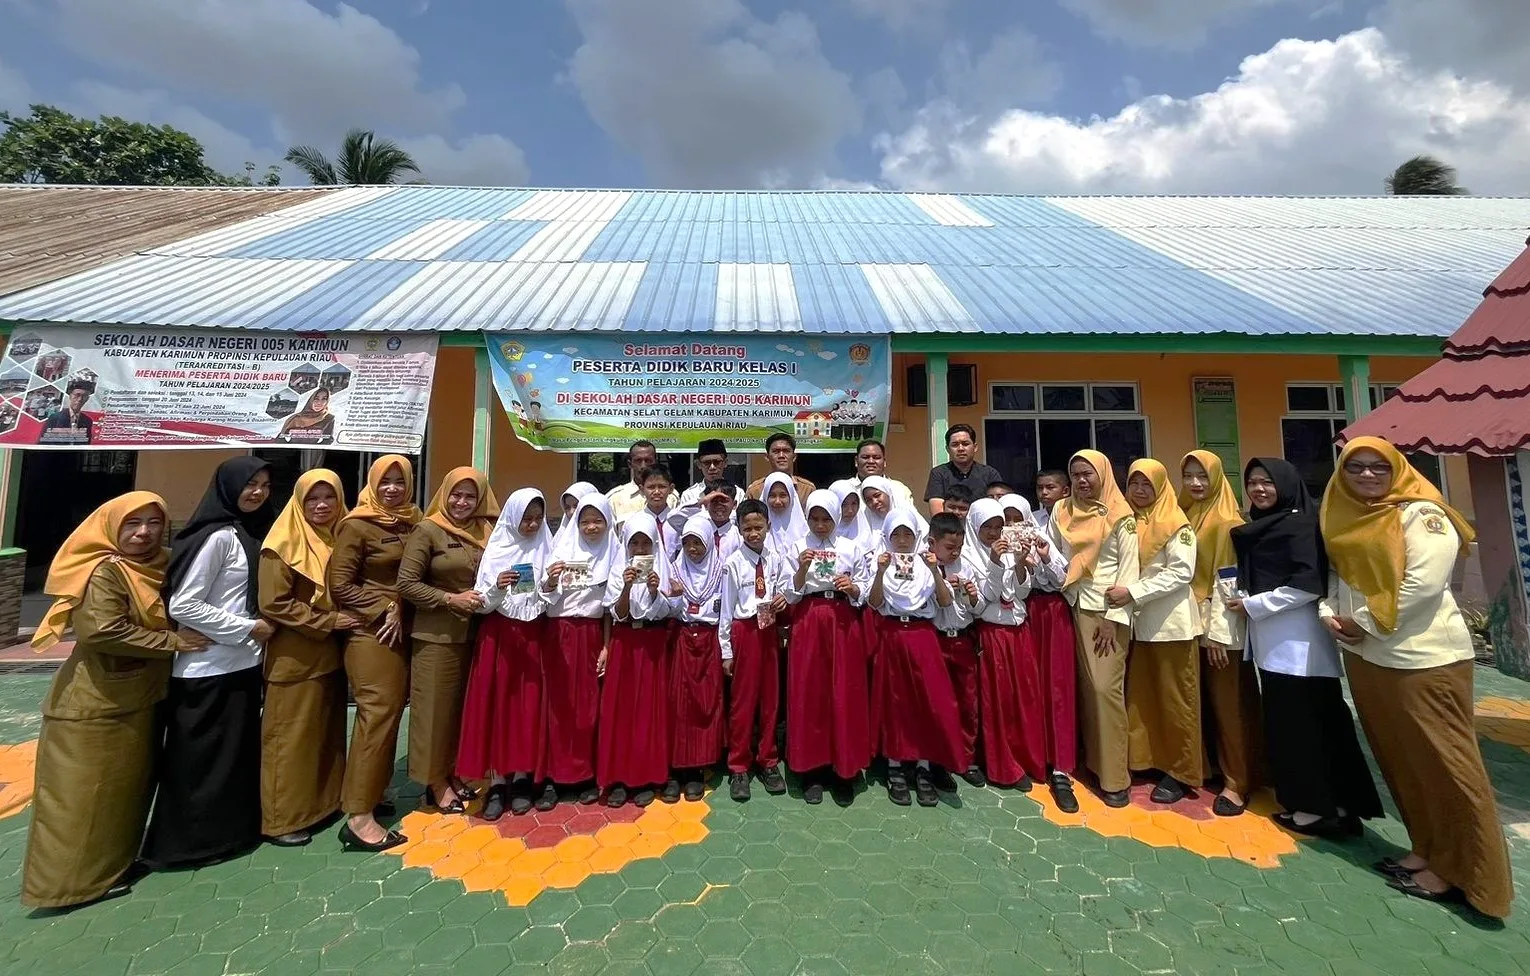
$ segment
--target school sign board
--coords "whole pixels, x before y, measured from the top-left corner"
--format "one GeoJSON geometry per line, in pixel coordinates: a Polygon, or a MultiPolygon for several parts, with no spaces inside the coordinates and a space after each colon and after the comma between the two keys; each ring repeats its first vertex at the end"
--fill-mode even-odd
{"type": "Polygon", "coordinates": [[[319,334],[207,329],[155,329],[71,326],[22,326],[12,335],[0,360],[0,447],[55,450],[253,447],[330,448],[418,453],[423,441],[437,351],[436,335],[371,333],[319,334]]]}
{"type": "Polygon", "coordinates": [[[625,451],[634,439],[651,440],[661,452],[694,450],[703,439],[721,438],[741,450],[761,451],[768,435],[781,431],[795,436],[800,452],[817,453],[852,450],[861,439],[884,436],[891,398],[891,352],[887,337],[782,335],[730,336],[681,334],[637,340],[582,335],[486,334],[485,340],[490,356],[494,383],[517,437],[535,448],[567,452],[625,451]]]}

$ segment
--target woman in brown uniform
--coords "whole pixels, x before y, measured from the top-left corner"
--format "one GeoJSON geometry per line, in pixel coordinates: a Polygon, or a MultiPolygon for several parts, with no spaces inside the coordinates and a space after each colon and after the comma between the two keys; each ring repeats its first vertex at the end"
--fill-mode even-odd
{"type": "Polygon", "coordinates": [[[1344,649],[1345,667],[1359,720],[1410,837],[1411,850],[1403,859],[1384,859],[1375,865],[1395,890],[1431,901],[1463,900],[1494,919],[1507,917],[1514,894],[1507,845],[1474,727],[1473,650],[1471,635],[1450,588],[1455,563],[1475,536],[1471,527],[1394,445],[1378,437],[1356,437],[1347,443],[1321,505],[1321,530],[1334,571],[1318,614],[1344,649]]]}
{"type": "Polygon", "coordinates": [[[358,618],[362,625],[348,634],[343,651],[344,668],[357,706],[342,790],[341,808],[349,817],[339,833],[342,844],[347,850],[380,851],[405,843],[404,835],[380,826],[374,814],[392,777],[398,730],[408,690],[408,666],[403,608],[397,592],[397,577],[406,539],[423,515],[412,500],[414,486],[412,464],[401,455],[386,455],[373,462],[355,508],[339,523],[328,570],[328,589],[337,608],[358,618]]]}
{"type": "Polygon", "coordinates": [[[99,507],[65,541],[54,558],[44,592],[56,599],[31,643],[39,650],[55,645],[72,624],[76,636],[74,649],[55,677],[45,701],[36,764],[34,807],[23,871],[21,902],[32,908],[63,908],[127,893],[150,809],[155,748],[155,706],[166,695],[173,654],[206,649],[210,640],[191,630],[173,631],[160,595],[169,556],[163,545],[166,522],[164,501],[154,493],[134,490],[99,507]]]}
{"type": "Polygon", "coordinates": [[[264,655],[265,694],[261,742],[262,833],[276,846],[300,846],[308,843],[314,827],[338,811],[345,765],[346,689],[337,634],[358,627],[359,617],[336,610],[326,579],[337,524],[346,514],[341,481],[332,470],[316,469],[304,473],[261,547],[259,571],[260,615],[277,627],[264,655]]]}
{"type": "Polygon", "coordinates": [[[484,604],[483,596],[474,590],[479,564],[500,510],[484,474],[470,467],[458,467],[449,472],[426,510],[425,518],[407,540],[398,573],[398,594],[413,607],[408,765],[409,778],[426,785],[426,802],[446,813],[463,813],[465,802],[477,796],[454,777],[475,614],[484,604]]]}

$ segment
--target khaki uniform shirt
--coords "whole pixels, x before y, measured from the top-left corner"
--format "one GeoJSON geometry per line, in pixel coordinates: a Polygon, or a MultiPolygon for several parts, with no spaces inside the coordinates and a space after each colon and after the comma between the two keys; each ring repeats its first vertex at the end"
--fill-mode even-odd
{"type": "Polygon", "coordinates": [[[415,608],[411,633],[415,639],[438,644],[459,644],[468,641],[474,617],[470,614],[460,614],[447,607],[448,596],[474,589],[483,550],[451,534],[433,522],[427,520],[420,523],[406,541],[398,572],[398,594],[415,608]]]}
{"type": "Polygon", "coordinates": [[[1187,525],[1180,529],[1146,565],[1140,568],[1139,578],[1126,586],[1133,598],[1133,638],[1142,642],[1191,640],[1203,634],[1203,624],[1199,604],[1190,587],[1196,564],[1196,536],[1187,525]]]}

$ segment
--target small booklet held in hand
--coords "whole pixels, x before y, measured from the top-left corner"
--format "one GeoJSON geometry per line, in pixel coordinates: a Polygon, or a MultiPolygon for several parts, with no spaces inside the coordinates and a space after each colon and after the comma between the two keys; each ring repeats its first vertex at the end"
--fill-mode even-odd
{"type": "Polygon", "coordinates": [[[536,587],[535,571],[533,565],[529,563],[514,564],[510,569],[517,574],[517,580],[511,587],[509,592],[516,595],[530,593],[534,591],[536,587]]]}
{"type": "Polygon", "coordinates": [[[637,571],[639,580],[646,580],[647,576],[653,571],[654,563],[654,555],[638,555],[632,557],[630,566],[637,571]]]}
{"type": "Polygon", "coordinates": [[[561,588],[566,591],[590,588],[593,584],[590,573],[591,566],[589,560],[566,561],[561,579],[561,588]]]}

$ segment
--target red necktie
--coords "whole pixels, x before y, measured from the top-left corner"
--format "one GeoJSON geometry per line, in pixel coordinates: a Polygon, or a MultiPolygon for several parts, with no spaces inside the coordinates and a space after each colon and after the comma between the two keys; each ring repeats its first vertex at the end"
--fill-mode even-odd
{"type": "Polygon", "coordinates": [[[755,596],[762,599],[766,596],[766,582],[763,563],[763,556],[755,562],[755,596]]]}

